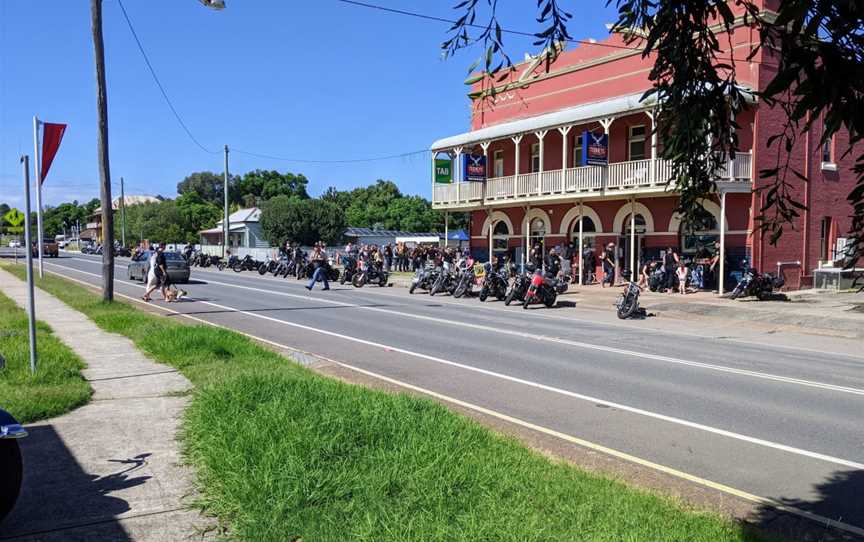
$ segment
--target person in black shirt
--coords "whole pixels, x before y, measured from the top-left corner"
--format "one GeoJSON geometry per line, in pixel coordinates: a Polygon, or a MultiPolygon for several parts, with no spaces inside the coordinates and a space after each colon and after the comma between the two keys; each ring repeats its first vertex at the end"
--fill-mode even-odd
{"type": "Polygon", "coordinates": [[[584,285],[588,285],[592,284],[591,275],[596,272],[595,252],[592,246],[585,245],[583,250],[581,267],[580,271],[583,277],[582,284],[584,285]]]}
{"type": "Polygon", "coordinates": [[[680,259],[678,255],[672,247],[668,247],[663,259],[664,271],[664,286],[667,291],[675,292],[675,283],[677,279],[676,272],[680,259]]]}
{"type": "Polygon", "coordinates": [[[614,285],[615,271],[615,243],[609,243],[603,254],[602,263],[604,275],[602,285],[604,288],[608,283],[609,287],[614,285]]]}
{"type": "Polygon", "coordinates": [[[159,245],[157,249],[157,253],[155,262],[156,266],[156,274],[159,286],[164,299],[167,299],[167,294],[170,283],[170,279],[167,270],[167,263],[164,254],[164,245],[159,245]]]}
{"type": "Polygon", "coordinates": [[[546,276],[550,278],[556,278],[561,270],[561,260],[555,248],[551,248],[545,259],[546,276]]]}

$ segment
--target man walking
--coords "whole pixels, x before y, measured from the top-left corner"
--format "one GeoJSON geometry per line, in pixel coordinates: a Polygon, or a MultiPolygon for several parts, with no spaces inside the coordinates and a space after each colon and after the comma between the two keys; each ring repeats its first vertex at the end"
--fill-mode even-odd
{"type": "Polygon", "coordinates": [[[327,278],[327,258],[325,253],[320,244],[316,244],[311,254],[310,259],[315,268],[310,281],[306,288],[311,291],[313,289],[315,282],[319,281],[319,280],[323,282],[323,291],[330,290],[327,278]]]}
{"type": "Polygon", "coordinates": [[[602,287],[606,287],[607,283],[610,286],[614,286],[615,274],[615,243],[609,243],[603,254],[602,263],[604,276],[603,278],[602,287]]]}

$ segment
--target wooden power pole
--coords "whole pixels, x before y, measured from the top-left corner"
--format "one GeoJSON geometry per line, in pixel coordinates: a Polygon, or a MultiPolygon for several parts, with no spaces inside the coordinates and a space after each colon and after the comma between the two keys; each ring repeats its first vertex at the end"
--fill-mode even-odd
{"type": "Polygon", "coordinates": [[[103,301],[113,301],[114,256],[113,251],[114,240],[113,219],[109,158],[107,99],[104,50],[102,27],[102,0],[91,0],[91,20],[95,62],[97,91],[98,139],[97,149],[100,181],[100,194],[102,221],[102,287],[103,301]]]}

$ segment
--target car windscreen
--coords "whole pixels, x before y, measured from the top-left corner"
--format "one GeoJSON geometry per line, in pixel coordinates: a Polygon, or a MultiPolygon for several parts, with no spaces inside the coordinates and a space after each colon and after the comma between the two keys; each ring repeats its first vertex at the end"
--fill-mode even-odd
{"type": "Polygon", "coordinates": [[[164,254],[166,261],[184,261],[184,259],[180,253],[172,252],[165,252],[162,254],[164,254]]]}

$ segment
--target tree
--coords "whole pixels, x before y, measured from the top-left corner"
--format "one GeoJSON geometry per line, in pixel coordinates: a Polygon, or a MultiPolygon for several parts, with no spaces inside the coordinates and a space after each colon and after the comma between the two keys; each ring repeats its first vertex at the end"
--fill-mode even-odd
{"type": "MultiPolygon", "coordinates": [[[[776,16],[762,13],[755,0],[701,1],[614,0],[620,15],[612,30],[624,34],[629,45],[642,48],[643,57],[654,57],[649,95],[655,95],[659,102],[658,132],[664,143],[662,157],[673,162],[672,176],[680,193],[679,209],[685,225],[695,223],[702,207],[698,202],[716,190],[715,175],[727,154],[737,149],[735,115],[747,107],[738,80],[738,69],[749,70],[749,60],[761,55],[777,67],[769,83],[755,94],[765,105],[782,108],[788,120],[767,141],[777,149],[777,166],[760,172],[766,183],[764,203],[756,222],[775,244],[804,207],[795,194],[790,180],[807,178],[788,164],[799,136],[808,132],[816,119],[824,119],[825,127],[820,144],[826,144],[843,127],[849,134],[849,144],[841,153],[853,153],[864,134],[864,13],[859,2],[832,0],[791,0],[776,3],[776,16]],[[733,49],[717,35],[729,32],[737,18],[730,6],[744,9],[746,22],[759,33],[760,43],[750,51],[733,49]],[[711,157],[707,160],[692,160],[694,156],[711,157]]],[[[484,24],[480,0],[467,0],[455,6],[463,12],[442,47],[448,56],[470,45],[481,43],[485,53],[472,69],[482,64],[484,84],[505,80],[513,67],[505,50],[495,2],[488,3],[491,10],[484,24]]],[[[562,0],[537,0],[538,20],[542,26],[535,35],[547,70],[570,37],[566,28],[572,15],[561,8],[562,0]]],[[[864,153],[857,149],[855,172],[858,180],[847,198],[853,208],[851,237],[852,249],[851,267],[864,255],[864,153]]]]}
{"type": "Polygon", "coordinates": [[[255,170],[246,173],[236,184],[231,200],[238,203],[251,203],[253,197],[256,206],[274,197],[281,195],[291,196],[303,199],[309,199],[307,191],[308,180],[301,174],[295,175],[291,173],[282,174],[274,170],[255,170]]]}
{"type": "MultiPolygon", "coordinates": [[[[179,195],[194,193],[203,201],[217,206],[220,208],[223,206],[224,177],[222,173],[216,173],[205,171],[192,173],[183,179],[177,186],[177,191],[179,195]]],[[[229,199],[240,177],[229,174],[229,199]]]]}
{"type": "Polygon", "coordinates": [[[318,241],[323,241],[329,244],[335,244],[340,242],[344,233],[345,223],[343,210],[332,202],[319,199],[302,199],[281,194],[269,200],[263,204],[260,222],[265,236],[272,246],[281,246],[286,240],[308,246],[318,241]]]}

